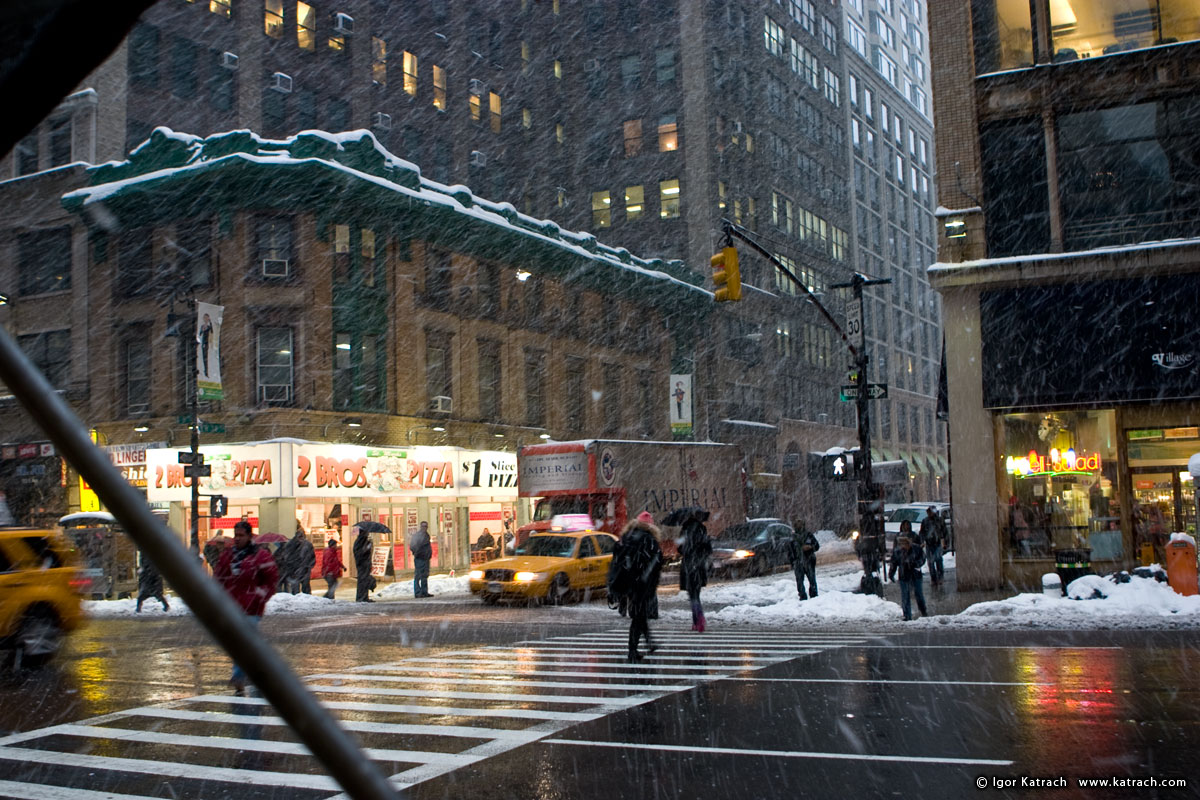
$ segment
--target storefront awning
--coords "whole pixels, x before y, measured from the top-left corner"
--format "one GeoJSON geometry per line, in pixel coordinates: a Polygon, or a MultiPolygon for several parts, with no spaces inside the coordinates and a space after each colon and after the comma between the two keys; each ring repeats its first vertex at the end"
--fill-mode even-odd
{"type": "Polygon", "coordinates": [[[946,457],[941,454],[936,454],[932,456],[935,463],[935,474],[942,477],[948,477],[948,463],[946,457]]]}
{"type": "Polygon", "coordinates": [[[904,457],[909,466],[910,473],[919,475],[928,473],[928,466],[924,455],[919,453],[905,453],[904,457]]]}

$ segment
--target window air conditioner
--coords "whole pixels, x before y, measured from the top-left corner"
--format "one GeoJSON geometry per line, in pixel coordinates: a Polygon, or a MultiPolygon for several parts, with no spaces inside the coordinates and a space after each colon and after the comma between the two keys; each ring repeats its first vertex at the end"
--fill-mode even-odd
{"type": "Polygon", "coordinates": [[[591,72],[599,71],[601,67],[599,58],[594,58],[592,59],[588,59],[584,64],[584,71],[591,72]]]}
{"type": "Polygon", "coordinates": [[[735,121],[733,124],[734,128],[734,132],[739,134],[743,132],[743,125],[741,121],[735,121]]]}
{"type": "Polygon", "coordinates": [[[286,259],[264,259],[262,262],[262,273],[263,277],[272,278],[285,278],[289,276],[290,268],[290,262],[286,259]]]}
{"type": "Polygon", "coordinates": [[[450,414],[452,411],[452,398],[448,396],[434,396],[431,400],[430,410],[433,412],[450,414]]]}
{"type": "Polygon", "coordinates": [[[372,127],[382,131],[390,131],[391,127],[391,117],[389,114],[381,112],[377,112],[373,114],[372,121],[372,127]]]}
{"type": "Polygon", "coordinates": [[[338,13],[335,15],[334,28],[335,33],[342,35],[349,35],[353,34],[354,20],[350,15],[343,13],[338,13]]]}
{"type": "Polygon", "coordinates": [[[269,88],[284,94],[291,93],[292,89],[292,79],[289,75],[279,72],[275,72],[272,76],[269,88]]]}
{"type": "Polygon", "coordinates": [[[231,52],[222,52],[220,59],[220,64],[223,68],[231,70],[238,70],[238,56],[231,52]]]}
{"type": "Polygon", "coordinates": [[[478,167],[485,167],[487,163],[487,156],[483,151],[471,151],[469,162],[471,166],[478,167]]]}
{"type": "Polygon", "coordinates": [[[487,92],[487,87],[484,81],[477,79],[469,79],[469,93],[476,96],[481,96],[487,92]]]}

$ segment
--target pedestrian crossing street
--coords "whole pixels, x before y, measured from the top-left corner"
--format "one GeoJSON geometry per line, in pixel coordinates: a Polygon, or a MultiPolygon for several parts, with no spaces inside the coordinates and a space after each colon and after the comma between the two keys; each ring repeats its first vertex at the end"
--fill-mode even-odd
{"type": "MultiPolygon", "coordinates": [[[[627,633],[624,629],[429,653],[394,662],[359,666],[345,673],[311,675],[306,682],[399,788],[409,787],[554,735],[570,727],[728,677],[744,677],[764,667],[833,648],[866,643],[869,637],[857,634],[776,631],[654,632],[658,652],[635,664],[625,664],[627,633]]],[[[31,800],[124,800],[133,798],[341,798],[340,789],[262,698],[209,694],[0,737],[0,798],[31,800]]]]}

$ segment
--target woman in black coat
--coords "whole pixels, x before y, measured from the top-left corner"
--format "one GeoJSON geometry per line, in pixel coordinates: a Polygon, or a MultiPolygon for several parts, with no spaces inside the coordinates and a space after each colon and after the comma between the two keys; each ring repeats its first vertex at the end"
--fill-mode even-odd
{"type": "Polygon", "coordinates": [[[707,584],[708,567],[713,548],[703,521],[707,516],[707,512],[693,513],[684,523],[679,541],[679,551],[681,556],[680,579],[681,590],[687,592],[691,605],[693,625],[691,630],[704,633],[706,623],[700,597],[702,587],[707,584]]]}
{"type": "Polygon", "coordinates": [[[375,580],[371,572],[374,545],[369,533],[359,527],[358,534],[352,546],[356,572],[356,602],[374,602],[368,595],[375,585],[375,580]]]}
{"type": "Polygon", "coordinates": [[[136,612],[140,613],[144,601],[151,598],[157,599],[162,605],[164,612],[170,609],[164,594],[164,581],[158,569],[148,557],[143,553],[141,557],[142,564],[138,574],[138,595],[136,603],[136,612]]]}

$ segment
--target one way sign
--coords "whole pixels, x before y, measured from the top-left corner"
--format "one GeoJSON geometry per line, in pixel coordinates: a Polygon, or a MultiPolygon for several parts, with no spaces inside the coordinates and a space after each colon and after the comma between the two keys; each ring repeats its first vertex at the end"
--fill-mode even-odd
{"type": "MultiPolygon", "coordinates": [[[[888,396],[888,384],[884,383],[874,383],[865,385],[866,397],[871,400],[886,399],[888,396]]],[[[840,387],[840,397],[841,401],[847,401],[857,399],[860,391],[865,388],[859,385],[844,385],[840,387]]]]}

